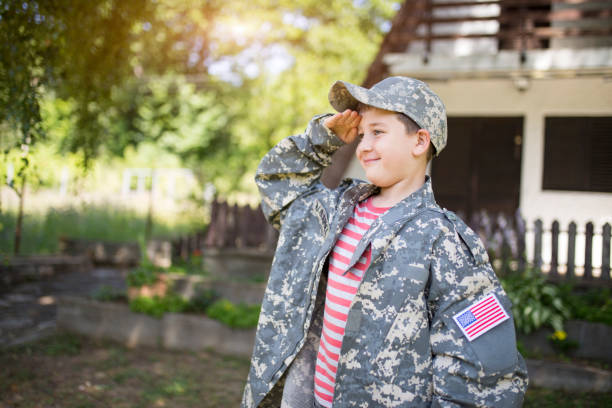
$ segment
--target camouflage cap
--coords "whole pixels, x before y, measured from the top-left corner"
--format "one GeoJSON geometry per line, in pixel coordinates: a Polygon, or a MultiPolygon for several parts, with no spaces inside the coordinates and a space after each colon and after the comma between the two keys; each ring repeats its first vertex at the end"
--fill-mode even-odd
{"type": "Polygon", "coordinates": [[[381,109],[402,113],[411,118],[418,126],[429,131],[432,143],[436,150],[436,156],[447,144],[447,120],[445,107],[440,98],[424,82],[408,77],[395,76],[387,78],[377,83],[368,89],[343,81],[336,81],[332,86],[329,92],[329,101],[333,108],[340,112],[349,109],[355,110],[359,102],[381,109]]]}

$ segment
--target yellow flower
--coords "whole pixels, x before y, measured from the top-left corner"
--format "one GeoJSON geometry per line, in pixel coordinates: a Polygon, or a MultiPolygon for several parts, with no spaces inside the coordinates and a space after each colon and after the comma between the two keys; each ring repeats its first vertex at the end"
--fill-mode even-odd
{"type": "Polygon", "coordinates": [[[552,336],[553,341],[554,340],[563,341],[567,338],[567,333],[564,331],[562,331],[556,330],[552,336]]]}

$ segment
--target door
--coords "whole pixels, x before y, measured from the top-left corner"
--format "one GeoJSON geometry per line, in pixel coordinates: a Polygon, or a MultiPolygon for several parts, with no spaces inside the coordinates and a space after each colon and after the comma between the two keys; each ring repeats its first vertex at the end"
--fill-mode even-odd
{"type": "Polygon", "coordinates": [[[513,215],[519,204],[523,117],[448,117],[448,143],[440,156],[433,159],[431,169],[434,193],[438,202],[441,206],[460,213],[469,218],[473,212],[484,209],[494,214],[500,212],[513,215]]]}

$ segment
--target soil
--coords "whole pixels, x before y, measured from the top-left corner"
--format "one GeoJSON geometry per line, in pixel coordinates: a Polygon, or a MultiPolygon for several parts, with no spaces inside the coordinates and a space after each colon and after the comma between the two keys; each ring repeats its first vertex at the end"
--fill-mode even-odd
{"type": "MultiPolygon", "coordinates": [[[[128,408],[163,407],[182,408],[239,407],[249,365],[249,359],[217,354],[213,351],[199,352],[176,352],[153,348],[129,349],[112,342],[98,341],[71,334],[62,333],[34,343],[0,351],[0,408],[128,408]]],[[[612,393],[571,393],[545,389],[530,388],[527,393],[524,407],[545,408],[612,407],[612,393]]]]}
{"type": "Polygon", "coordinates": [[[249,366],[249,359],[222,355],[211,352],[178,352],[149,348],[129,349],[114,343],[97,341],[70,334],[59,334],[36,343],[0,351],[0,408],[42,408],[155,407],[235,407],[239,406],[249,366]]]}

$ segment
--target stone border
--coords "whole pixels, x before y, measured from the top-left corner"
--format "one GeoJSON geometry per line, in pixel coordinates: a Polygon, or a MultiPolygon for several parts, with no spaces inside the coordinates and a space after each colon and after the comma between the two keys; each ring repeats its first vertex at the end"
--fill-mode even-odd
{"type": "MultiPolygon", "coordinates": [[[[126,304],[102,302],[71,296],[58,297],[57,328],[96,338],[113,340],[130,347],[148,346],[153,347],[161,347],[171,350],[186,350],[197,351],[211,349],[221,353],[250,358],[254,343],[255,329],[232,329],[215,320],[199,315],[168,313],[161,319],[156,319],[146,315],[131,312],[126,304]]],[[[530,386],[585,392],[612,392],[612,372],[592,367],[538,360],[527,360],[530,382],[530,386]]]]}
{"type": "Polygon", "coordinates": [[[529,373],[530,387],[538,387],[575,392],[612,392],[612,372],[588,366],[580,366],[572,364],[539,360],[527,360],[528,372],[529,373]]]}
{"type": "Polygon", "coordinates": [[[113,340],[130,347],[148,346],[153,347],[161,347],[173,350],[203,350],[211,348],[222,353],[250,357],[254,346],[255,329],[232,329],[215,320],[202,315],[192,315],[173,313],[168,313],[160,320],[143,314],[131,312],[128,305],[109,302],[101,302],[73,296],[60,296],[57,303],[57,328],[96,338],[113,340]]]}

